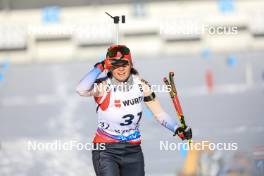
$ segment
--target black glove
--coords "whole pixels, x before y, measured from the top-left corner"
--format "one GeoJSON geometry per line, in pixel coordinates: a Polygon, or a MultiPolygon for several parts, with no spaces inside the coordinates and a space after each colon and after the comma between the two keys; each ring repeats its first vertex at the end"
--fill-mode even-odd
{"type": "Polygon", "coordinates": [[[121,66],[127,65],[129,62],[127,60],[115,59],[110,59],[108,58],[104,60],[95,64],[94,67],[96,67],[100,69],[102,71],[104,71],[105,69],[107,70],[111,70],[109,69],[115,68],[121,66]]]}
{"type": "Polygon", "coordinates": [[[100,62],[98,62],[93,66],[98,68],[102,71],[107,70],[110,70],[111,69],[113,65],[112,64],[113,61],[109,59],[106,59],[100,62]]]}
{"type": "Polygon", "coordinates": [[[187,126],[186,128],[180,127],[177,128],[174,134],[174,136],[177,135],[183,140],[187,140],[192,139],[192,130],[191,128],[187,126]]]}

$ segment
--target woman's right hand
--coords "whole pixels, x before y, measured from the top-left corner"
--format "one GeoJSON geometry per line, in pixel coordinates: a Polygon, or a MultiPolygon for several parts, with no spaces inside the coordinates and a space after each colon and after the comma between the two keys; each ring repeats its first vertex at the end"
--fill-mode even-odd
{"type": "Polygon", "coordinates": [[[103,61],[96,63],[94,67],[96,67],[100,69],[102,71],[106,70],[110,70],[112,68],[113,64],[113,60],[108,57],[103,60],[103,61]]]}

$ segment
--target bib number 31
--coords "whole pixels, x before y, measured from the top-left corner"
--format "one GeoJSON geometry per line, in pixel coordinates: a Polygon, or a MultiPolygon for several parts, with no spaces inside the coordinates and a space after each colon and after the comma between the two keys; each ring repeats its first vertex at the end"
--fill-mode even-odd
{"type": "MultiPolygon", "coordinates": [[[[121,126],[124,126],[129,125],[133,123],[134,115],[132,114],[128,114],[126,115],[125,115],[121,118],[126,120],[124,120],[124,123],[120,123],[121,126]]],[[[139,118],[138,119],[138,120],[136,124],[138,124],[142,116],[142,112],[140,112],[137,114],[139,118]]]]}

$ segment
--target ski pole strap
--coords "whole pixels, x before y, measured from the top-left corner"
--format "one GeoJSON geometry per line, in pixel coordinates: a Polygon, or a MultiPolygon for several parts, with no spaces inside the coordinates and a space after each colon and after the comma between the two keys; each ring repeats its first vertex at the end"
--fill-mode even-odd
{"type": "Polygon", "coordinates": [[[185,129],[187,127],[185,121],[183,114],[180,119],[181,126],[185,129]]]}

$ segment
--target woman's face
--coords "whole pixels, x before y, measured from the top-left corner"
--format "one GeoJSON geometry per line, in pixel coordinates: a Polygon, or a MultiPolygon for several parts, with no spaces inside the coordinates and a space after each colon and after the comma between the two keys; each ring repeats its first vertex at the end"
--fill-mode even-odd
{"type": "Polygon", "coordinates": [[[131,63],[130,63],[126,64],[127,65],[117,67],[112,70],[113,77],[117,80],[121,82],[124,81],[126,81],[128,78],[130,74],[131,70],[131,63]]]}

